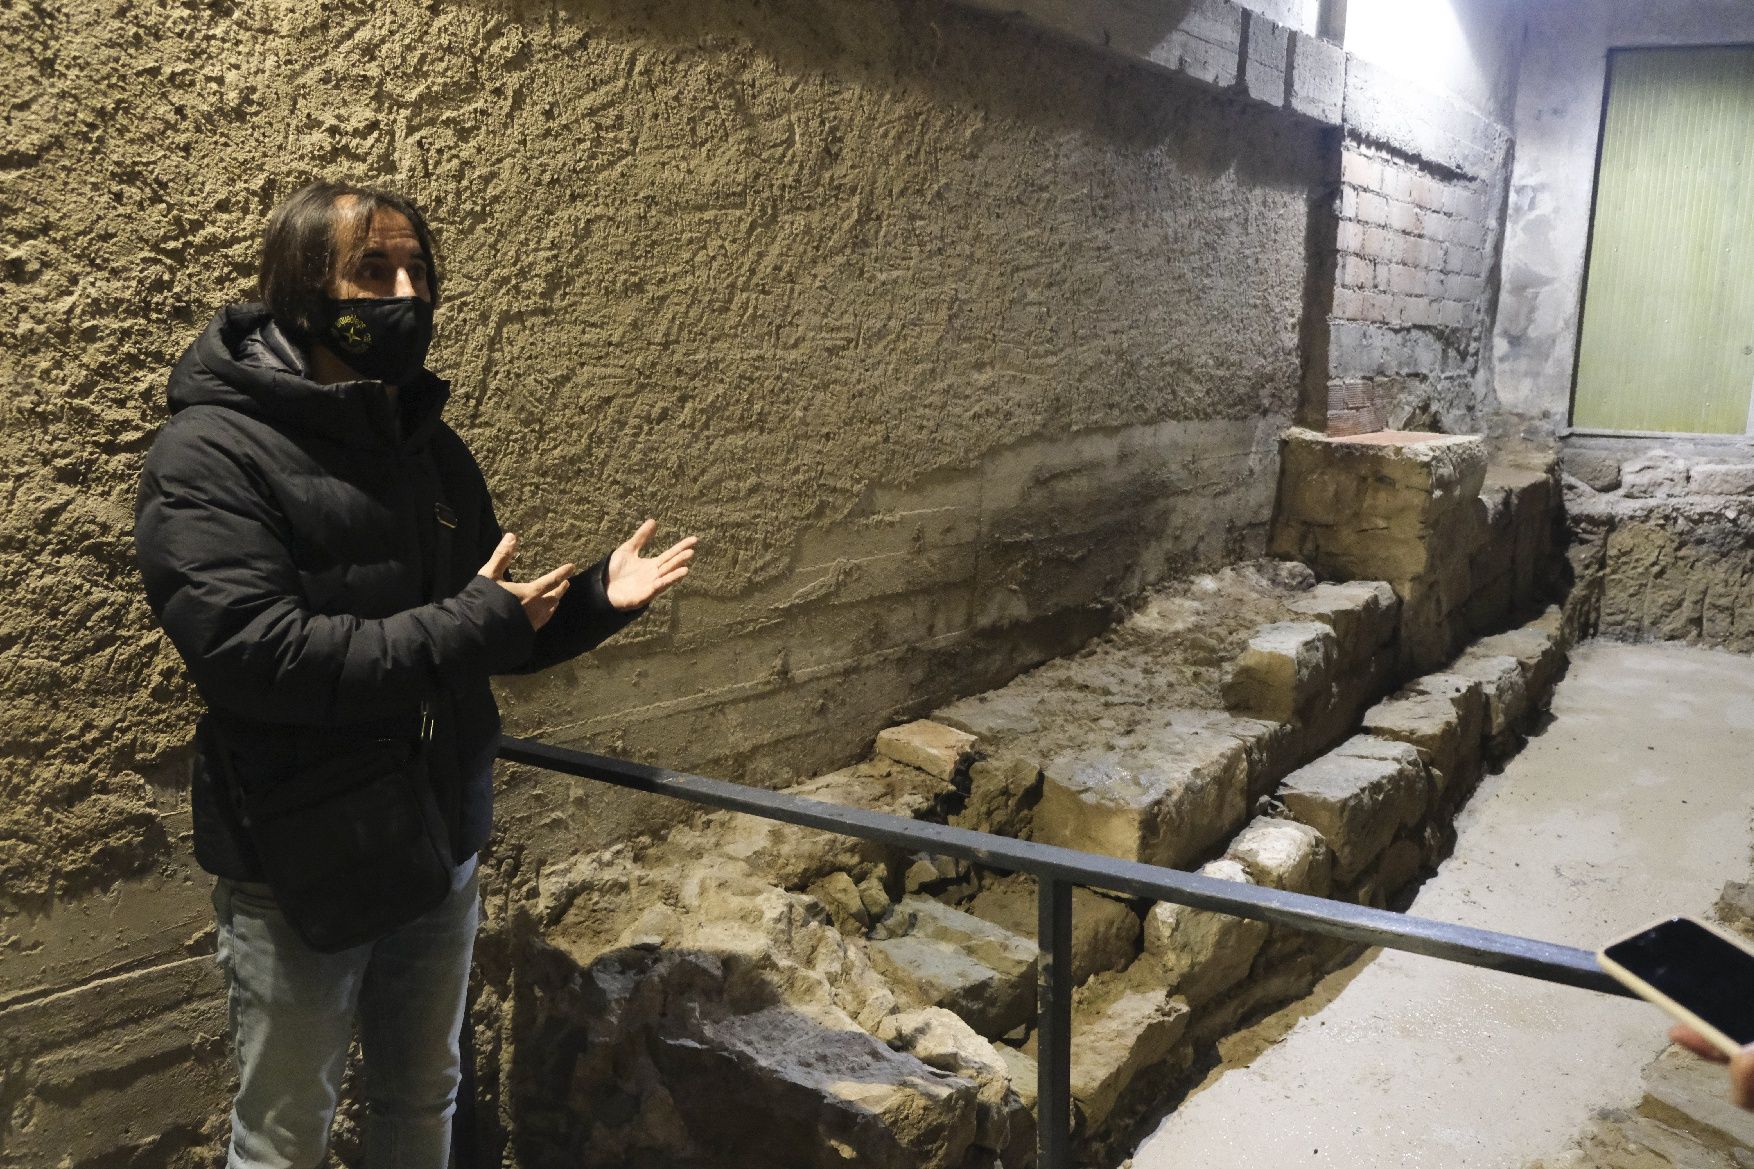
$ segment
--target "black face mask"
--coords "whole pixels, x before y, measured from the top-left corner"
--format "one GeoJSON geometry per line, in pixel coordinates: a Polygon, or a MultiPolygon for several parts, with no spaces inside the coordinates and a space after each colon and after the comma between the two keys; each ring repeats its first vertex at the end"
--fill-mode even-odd
{"type": "Polygon", "coordinates": [[[396,385],[405,385],[421,371],[432,339],[433,311],[431,303],[418,297],[340,299],[325,297],[326,315],[319,328],[319,335],[341,360],[363,376],[396,385]]]}

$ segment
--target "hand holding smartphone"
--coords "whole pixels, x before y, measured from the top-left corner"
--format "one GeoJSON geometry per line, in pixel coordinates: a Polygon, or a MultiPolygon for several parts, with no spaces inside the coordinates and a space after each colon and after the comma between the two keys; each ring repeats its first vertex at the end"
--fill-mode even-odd
{"type": "Polygon", "coordinates": [[[1598,952],[1598,963],[1606,972],[1704,1037],[1727,1058],[1732,1057],[1754,1041],[1754,950],[1716,927],[1683,916],[1657,922],[1611,943],[1598,952]]]}

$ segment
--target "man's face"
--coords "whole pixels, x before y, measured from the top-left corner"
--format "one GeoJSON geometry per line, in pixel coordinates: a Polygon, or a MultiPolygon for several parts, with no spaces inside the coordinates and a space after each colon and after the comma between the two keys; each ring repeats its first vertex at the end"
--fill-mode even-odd
{"type": "Polygon", "coordinates": [[[364,248],[351,270],[337,272],[331,281],[331,294],[339,300],[417,296],[424,301],[432,300],[428,279],[430,261],[408,219],[400,213],[389,209],[380,209],[374,214],[368,229],[364,248]]]}

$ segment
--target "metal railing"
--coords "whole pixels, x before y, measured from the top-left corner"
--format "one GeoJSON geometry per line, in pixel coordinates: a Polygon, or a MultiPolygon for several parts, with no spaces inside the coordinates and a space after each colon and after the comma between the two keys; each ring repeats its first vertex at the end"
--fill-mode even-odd
{"type": "Polygon", "coordinates": [[[959,858],[993,869],[1031,875],[1038,880],[1038,1169],[1069,1169],[1074,1115],[1070,1090],[1072,977],[1071,954],[1072,889],[1080,885],[1257,920],[1376,947],[1394,949],[1613,995],[1627,996],[1631,993],[1600,970],[1589,951],[1319,897],[1212,878],[1191,873],[731,783],[502,735],[499,757],[648,793],[932,854],[959,858]]]}

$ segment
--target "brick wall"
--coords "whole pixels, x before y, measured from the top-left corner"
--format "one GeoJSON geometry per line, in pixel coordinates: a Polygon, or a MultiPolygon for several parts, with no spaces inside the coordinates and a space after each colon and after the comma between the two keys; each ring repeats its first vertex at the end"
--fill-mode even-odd
{"type": "Polygon", "coordinates": [[[1328,429],[1341,435],[1388,429],[1435,429],[1473,392],[1489,310],[1488,276],[1494,261],[1488,250],[1496,235],[1489,182],[1435,169],[1365,142],[1350,138],[1344,145],[1330,350],[1328,429]]]}
{"type": "Polygon", "coordinates": [[[1326,428],[1332,434],[1347,435],[1387,429],[1437,430],[1454,434],[1481,430],[1494,403],[1486,352],[1496,304],[1496,271],[1510,138],[1504,128],[1453,99],[1425,91],[1349,57],[1337,196],[1334,277],[1328,351],[1326,428]]]}

